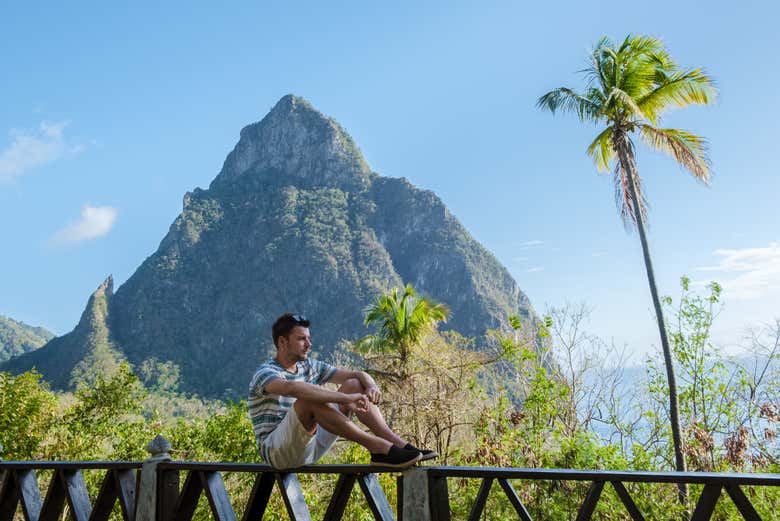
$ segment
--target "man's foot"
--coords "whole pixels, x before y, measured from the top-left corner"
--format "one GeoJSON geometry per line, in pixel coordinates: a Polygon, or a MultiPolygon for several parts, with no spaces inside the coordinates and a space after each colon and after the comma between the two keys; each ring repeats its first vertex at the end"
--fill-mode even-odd
{"type": "Polygon", "coordinates": [[[394,468],[406,468],[411,466],[422,459],[422,454],[416,450],[409,450],[392,446],[387,454],[383,454],[371,453],[371,465],[394,468]]]}
{"type": "Polygon", "coordinates": [[[419,452],[421,455],[420,461],[424,461],[436,458],[440,455],[435,450],[424,449],[420,449],[416,447],[409,443],[407,443],[403,450],[415,451],[419,452]]]}

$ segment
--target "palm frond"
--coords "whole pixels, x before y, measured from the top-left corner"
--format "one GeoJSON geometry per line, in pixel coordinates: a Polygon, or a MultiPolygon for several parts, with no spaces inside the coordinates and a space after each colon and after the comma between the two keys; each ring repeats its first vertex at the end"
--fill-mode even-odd
{"type": "Polygon", "coordinates": [[[609,162],[615,157],[614,150],[612,146],[613,126],[609,126],[599,134],[587,148],[587,154],[594,159],[597,169],[602,172],[609,172],[609,162]]]}
{"type": "Polygon", "coordinates": [[[378,296],[373,304],[366,309],[365,326],[375,324],[377,328],[377,333],[360,340],[357,346],[358,350],[363,349],[367,352],[398,352],[402,357],[406,356],[409,352],[431,328],[435,327],[438,322],[446,321],[450,312],[447,306],[427,297],[420,297],[411,285],[406,285],[402,294],[398,288],[394,288],[387,294],[378,296]]]}
{"type": "Polygon", "coordinates": [[[658,115],[671,107],[683,108],[692,104],[698,104],[705,105],[713,103],[716,99],[717,93],[713,80],[701,69],[692,69],[683,71],[677,71],[668,75],[663,71],[657,71],[655,81],[656,85],[654,89],[638,100],[638,104],[648,116],[648,120],[656,124],[658,115]]]}
{"type": "Polygon", "coordinates": [[[619,51],[621,54],[625,55],[628,60],[633,60],[637,59],[650,61],[663,68],[674,68],[676,65],[668,53],[661,39],[651,36],[637,35],[639,36],[629,35],[622,45],[619,51]]]}
{"type": "Polygon", "coordinates": [[[369,335],[361,338],[356,342],[352,346],[357,352],[364,355],[368,355],[388,352],[390,346],[382,340],[382,338],[376,335],[369,335]]]}
{"type": "Polygon", "coordinates": [[[698,180],[705,184],[709,184],[710,174],[710,164],[708,156],[708,144],[704,138],[684,130],[667,128],[659,128],[651,125],[641,124],[639,127],[640,135],[645,142],[653,148],[671,155],[680,165],[689,171],[698,180]]]}
{"type": "Polygon", "coordinates": [[[548,110],[554,114],[558,110],[565,112],[570,112],[575,114],[583,121],[592,121],[597,120],[600,116],[601,106],[594,100],[580,94],[566,87],[561,87],[545,94],[538,99],[537,107],[548,110]]]}
{"type": "Polygon", "coordinates": [[[634,121],[645,117],[643,111],[631,96],[621,89],[615,87],[610,92],[604,104],[606,110],[612,113],[618,118],[628,119],[630,121],[634,121]]]}

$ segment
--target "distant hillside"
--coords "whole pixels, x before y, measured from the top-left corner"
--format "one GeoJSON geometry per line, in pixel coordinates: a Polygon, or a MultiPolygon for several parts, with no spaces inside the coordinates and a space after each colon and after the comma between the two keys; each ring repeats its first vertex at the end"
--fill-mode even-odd
{"type": "Polygon", "coordinates": [[[113,290],[113,281],[110,276],[91,296],[77,326],[69,333],[53,339],[41,348],[6,362],[0,366],[0,370],[18,373],[35,368],[55,387],[60,389],[71,388],[75,382],[83,381],[90,382],[99,374],[112,374],[118,367],[123,358],[109,339],[109,332],[106,323],[108,308],[108,302],[113,290]]]}
{"type": "Polygon", "coordinates": [[[52,339],[55,335],[44,328],[31,326],[4,316],[0,315],[0,362],[7,360],[15,356],[30,352],[42,346],[52,339]]]}
{"type": "Polygon", "coordinates": [[[537,319],[531,304],[506,269],[470,235],[433,192],[416,188],[404,178],[385,178],[370,170],[354,141],[336,121],[322,114],[303,99],[285,95],[262,121],[246,126],[220,172],[207,190],[198,188],[184,196],[183,209],[158,248],[114,294],[107,280],[94,294],[77,328],[34,353],[14,360],[14,372],[35,366],[57,386],[66,386],[95,359],[108,368],[124,357],[137,366],[150,359],[172,364],[180,371],[180,390],[208,397],[243,397],[254,367],[271,351],[270,325],[279,314],[290,310],[310,317],[316,350],[321,357],[329,357],[342,339],[355,339],[369,332],[363,325],[363,310],[377,295],[410,282],[419,292],[448,304],[453,316],[446,326],[468,336],[480,336],[490,329],[507,326],[507,316],[515,313],[531,323],[537,319]]]}

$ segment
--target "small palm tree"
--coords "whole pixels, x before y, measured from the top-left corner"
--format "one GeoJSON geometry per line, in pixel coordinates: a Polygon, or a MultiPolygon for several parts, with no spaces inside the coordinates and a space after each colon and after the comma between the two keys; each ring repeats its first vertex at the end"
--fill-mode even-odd
{"type": "MultiPolygon", "coordinates": [[[[709,182],[710,172],[706,140],[685,130],[658,127],[661,116],[668,109],[696,104],[706,105],[714,102],[716,90],[711,79],[700,69],[680,69],[658,38],[629,35],[618,47],[604,36],[592,51],[589,65],[584,71],[588,84],[582,94],[565,87],[552,90],[538,99],[538,106],[554,113],[559,110],[575,113],[583,122],[606,123],[606,127],[596,137],[587,149],[600,171],[608,171],[613,162],[616,198],[622,218],[628,229],[635,225],[639,232],[650,289],[657,319],[670,391],[670,416],[677,471],[685,471],[678,409],[678,400],[673,364],[644,228],[647,210],[635,161],[633,135],[637,132],[641,139],[652,148],[669,154],[698,180],[705,184],[709,182]]],[[[681,489],[681,499],[685,498],[685,490],[681,489]]]]}
{"type": "Polygon", "coordinates": [[[420,340],[440,322],[446,321],[450,312],[448,307],[430,298],[418,296],[412,286],[407,284],[402,293],[396,287],[387,294],[381,295],[366,310],[365,325],[377,325],[377,333],[363,338],[357,343],[357,348],[364,353],[393,354],[398,357],[398,376],[402,381],[409,376],[408,365],[409,357],[419,345],[420,340]]]}

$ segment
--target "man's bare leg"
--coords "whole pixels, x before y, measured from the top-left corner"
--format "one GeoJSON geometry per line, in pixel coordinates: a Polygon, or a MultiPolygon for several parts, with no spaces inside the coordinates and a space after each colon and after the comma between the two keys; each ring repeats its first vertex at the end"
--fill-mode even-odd
{"type": "Polygon", "coordinates": [[[310,433],[314,433],[318,424],[328,431],[360,444],[370,452],[376,454],[387,454],[394,443],[362,430],[338,409],[334,408],[327,404],[309,402],[299,399],[294,404],[294,409],[304,428],[310,433]]]}
{"type": "MultiPolygon", "coordinates": [[[[374,404],[370,403],[366,411],[355,413],[358,419],[375,435],[397,446],[402,448],[406,446],[407,442],[390,429],[378,407],[374,404]]],[[[338,391],[346,394],[361,393],[365,393],[365,389],[360,381],[354,377],[345,381],[340,387],[338,391]]],[[[350,412],[341,405],[339,408],[346,416],[350,412]]]]}

